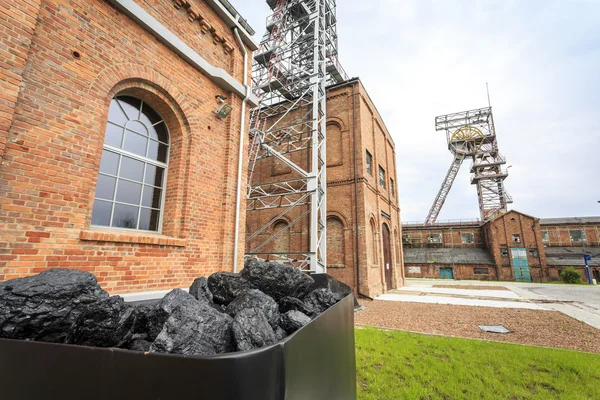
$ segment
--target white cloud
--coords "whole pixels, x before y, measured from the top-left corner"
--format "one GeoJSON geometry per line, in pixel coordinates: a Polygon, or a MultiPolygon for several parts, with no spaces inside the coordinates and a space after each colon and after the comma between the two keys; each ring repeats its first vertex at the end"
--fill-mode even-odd
{"type": "MultiPolygon", "coordinates": [[[[446,146],[444,132],[435,132],[433,120],[438,115],[486,106],[485,82],[489,82],[500,149],[513,167],[505,184],[515,200],[513,208],[541,217],[589,215],[600,215],[600,186],[598,153],[600,149],[600,130],[596,121],[600,108],[600,2],[593,0],[516,1],[494,0],[484,1],[454,0],[338,0],[338,8],[341,60],[350,75],[360,77],[383,116],[396,144],[398,181],[403,220],[424,220],[452,160],[446,146]]],[[[469,184],[468,163],[458,177],[439,219],[473,218],[478,216],[476,189],[469,184]]],[[[261,38],[269,8],[260,0],[238,0],[233,3],[258,32],[256,37],[261,38]]]]}

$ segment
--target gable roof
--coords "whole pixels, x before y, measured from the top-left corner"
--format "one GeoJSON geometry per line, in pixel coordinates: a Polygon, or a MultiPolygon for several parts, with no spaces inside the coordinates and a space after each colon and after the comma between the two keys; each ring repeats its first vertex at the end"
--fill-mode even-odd
{"type": "Polygon", "coordinates": [[[516,210],[509,210],[499,215],[498,215],[484,223],[484,225],[490,222],[494,221],[507,215],[511,213],[515,213],[521,215],[535,220],[539,220],[539,218],[526,214],[516,210]]]}

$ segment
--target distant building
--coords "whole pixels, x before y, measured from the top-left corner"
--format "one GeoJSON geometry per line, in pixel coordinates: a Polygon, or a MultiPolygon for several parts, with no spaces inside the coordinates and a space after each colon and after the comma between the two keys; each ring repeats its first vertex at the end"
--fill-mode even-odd
{"type": "Polygon", "coordinates": [[[600,217],[539,219],[513,210],[505,213],[487,222],[465,221],[441,222],[433,225],[409,224],[403,226],[403,241],[406,277],[443,278],[543,282],[560,280],[560,271],[571,266],[581,273],[583,281],[587,281],[583,258],[584,251],[593,256],[590,263],[591,276],[600,283],[600,217]]]}
{"type": "MultiPolygon", "coordinates": [[[[404,274],[401,238],[400,212],[397,186],[396,157],[394,143],[379,113],[359,79],[352,79],[327,88],[327,272],[365,295],[373,297],[404,284],[404,274]]],[[[297,223],[284,230],[291,223],[301,214],[302,208],[277,220],[254,241],[249,241],[246,246],[248,252],[278,231],[285,231],[279,235],[263,251],[291,254],[298,252],[309,239],[309,229],[307,222],[297,223]]],[[[278,182],[292,179],[293,173],[290,167],[273,157],[260,160],[254,171],[260,182],[278,182]]],[[[252,234],[280,213],[280,209],[247,211],[246,230],[248,235],[252,234]]],[[[303,169],[308,167],[307,151],[299,151],[292,156],[292,160],[303,169]]]]}

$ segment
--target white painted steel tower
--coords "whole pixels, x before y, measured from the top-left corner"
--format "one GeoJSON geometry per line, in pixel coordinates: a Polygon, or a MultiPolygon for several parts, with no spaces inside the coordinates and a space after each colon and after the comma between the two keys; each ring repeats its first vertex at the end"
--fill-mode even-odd
{"type": "Polygon", "coordinates": [[[269,216],[263,226],[247,235],[246,258],[256,258],[289,263],[309,272],[321,273],[326,271],[326,85],[348,80],[338,61],[336,18],[336,0],[266,0],[274,13],[267,18],[267,30],[254,57],[253,74],[253,90],[260,100],[259,105],[252,113],[250,134],[251,140],[249,159],[249,180],[247,196],[247,218],[251,218],[251,213],[262,213],[269,216]],[[304,250],[284,253],[269,251],[269,245],[287,230],[307,222],[309,227],[309,239],[304,250]],[[267,158],[274,158],[293,172],[293,178],[282,181],[274,181],[257,172],[257,165],[267,158]],[[285,216],[291,222],[284,228],[273,233],[273,224],[285,216]]]}

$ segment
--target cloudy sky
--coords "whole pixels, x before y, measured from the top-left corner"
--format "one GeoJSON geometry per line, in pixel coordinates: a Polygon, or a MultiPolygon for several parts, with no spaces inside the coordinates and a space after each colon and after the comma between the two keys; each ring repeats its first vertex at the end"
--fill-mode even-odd
{"type": "MultiPolygon", "coordinates": [[[[349,75],[360,78],[374,101],[395,141],[398,167],[398,182],[403,221],[423,221],[453,159],[446,145],[445,133],[434,131],[434,116],[487,106],[485,83],[489,83],[500,151],[507,157],[510,175],[504,183],[515,201],[511,208],[539,217],[600,215],[600,22],[600,0],[338,0],[340,59],[349,75]]],[[[469,160],[457,178],[438,220],[477,218],[479,213],[475,186],[469,185],[469,160]]],[[[232,0],[235,6],[257,32],[255,39],[260,42],[269,10],[264,0],[232,0]]]]}

